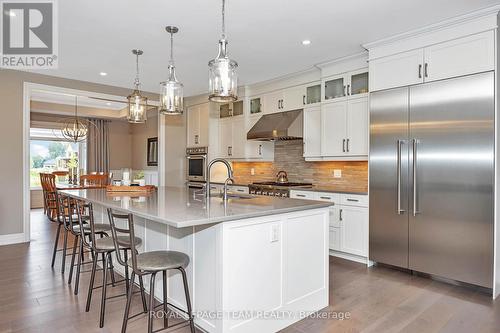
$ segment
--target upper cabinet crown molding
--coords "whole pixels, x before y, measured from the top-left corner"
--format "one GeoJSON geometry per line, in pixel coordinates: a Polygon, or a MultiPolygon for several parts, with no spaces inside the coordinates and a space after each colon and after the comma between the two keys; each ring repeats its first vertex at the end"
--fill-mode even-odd
{"type": "Polygon", "coordinates": [[[490,7],[486,8],[420,28],[369,43],[363,44],[364,48],[369,50],[369,61],[383,57],[419,48],[421,48],[470,35],[479,33],[497,28],[498,14],[500,10],[500,5],[490,7]]]}
{"type": "Polygon", "coordinates": [[[364,51],[359,53],[325,62],[315,65],[321,69],[321,77],[323,78],[359,69],[367,67],[368,55],[368,51],[364,51]]]}

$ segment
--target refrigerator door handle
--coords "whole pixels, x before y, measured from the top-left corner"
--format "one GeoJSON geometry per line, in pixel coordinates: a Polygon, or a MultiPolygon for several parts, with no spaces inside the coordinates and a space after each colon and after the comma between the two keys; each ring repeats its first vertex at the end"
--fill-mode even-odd
{"type": "Polygon", "coordinates": [[[412,151],[413,157],[412,155],[413,181],[413,216],[416,216],[419,212],[417,208],[417,156],[417,148],[419,141],[418,139],[413,139],[412,142],[413,147],[412,151]]]}
{"type": "Polygon", "coordinates": [[[400,215],[405,212],[405,210],[401,208],[401,177],[402,173],[401,172],[401,165],[402,145],[403,145],[405,141],[403,140],[399,140],[398,138],[397,143],[397,214],[400,215]]]}

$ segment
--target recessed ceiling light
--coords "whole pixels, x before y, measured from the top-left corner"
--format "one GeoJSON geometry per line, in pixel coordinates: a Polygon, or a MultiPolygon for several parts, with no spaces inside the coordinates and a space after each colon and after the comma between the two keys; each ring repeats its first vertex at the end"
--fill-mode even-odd
{"type": "Polygon", "coordinates": [[[302,45],[310,45],[311,43],[311,41],[309,40],[303,40],[302,43],[302,45]]]}
{"type": "Polygon", "coordinates": [[[105,72],[100,72],[100,75],[103,76],[107,76],[107,73],[105,72]]]}
{"type": "Polygon", "coordinates": [[[106,102],[107,107],[108,106],[111,106],[111,102],[106,102]]]}

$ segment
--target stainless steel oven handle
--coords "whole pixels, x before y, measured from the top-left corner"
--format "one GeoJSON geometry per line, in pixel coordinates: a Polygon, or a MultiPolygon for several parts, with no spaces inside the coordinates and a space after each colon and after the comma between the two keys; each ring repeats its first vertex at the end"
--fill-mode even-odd
{"type": "Polygon", "coordinates": [[[419,142],[418,139],[413,139],[412,145],[413,144],[412,150],[413,150],[412,154],[413,154],[412,158],[413,178],[413,216],[416,216],[419,212],[417,206],[417,154],[417,147],[419,142]]]}
{"type": "Polygon", "coordinates": [[[405,211],[401,208],[401,169],[402,163],[401,164],[402,147],[403,143],[404,145],[404,140],[399,140],[398,138],[397,143],[397,214],[400,215],[405,211]]]}

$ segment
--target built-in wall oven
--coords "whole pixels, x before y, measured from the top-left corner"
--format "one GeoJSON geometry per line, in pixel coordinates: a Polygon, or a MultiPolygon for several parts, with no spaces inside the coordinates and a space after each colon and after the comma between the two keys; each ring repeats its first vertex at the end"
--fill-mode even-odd
{"type": "Polygon", "coordinates": [[[195,148],[186,148],[187,168],[187,182],[206,182],[206,165],[207,161],[208,147],[199,147],[195,148]]]}

